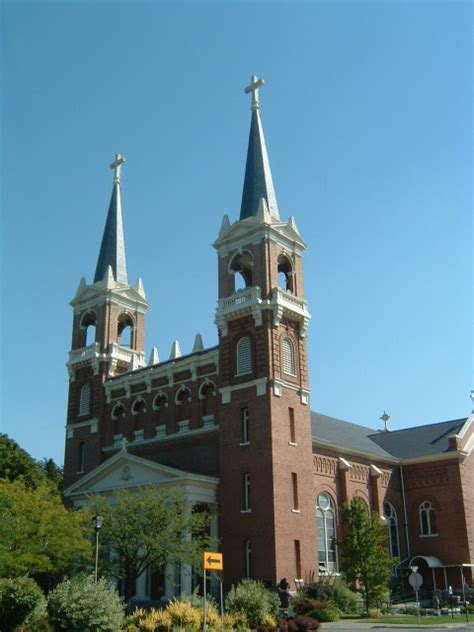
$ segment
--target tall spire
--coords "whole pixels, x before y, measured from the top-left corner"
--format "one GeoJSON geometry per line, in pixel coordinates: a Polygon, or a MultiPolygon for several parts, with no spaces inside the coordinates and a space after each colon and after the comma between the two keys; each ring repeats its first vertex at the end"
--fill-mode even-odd
{"type": "Polygon", "coordinates": [[[94,279],[94,283],[98,281],[102,281],[109,265],[111,267],[116,281],[128,285],[124,238],[122,218],[122,210],[120,186],[121,176],[121,167],[126,159],[117,153],[115,159],[110,166],[114,171],[113,188],[101,245],[94,279]]]}
{"type": "Polygon", "coordinates": [[[279,219],[279,212],[271,172],[259,110],[260,106],[258,94],[258,88],[264,85],[264,80],[252,75],[250,85],[243,90],[247,93],[252,93],[252,114],[248,148],[244,183],[240,216],[240,220],[257,215],[260,201],[264,197],[270,213],[274,218],[279,219]]]}

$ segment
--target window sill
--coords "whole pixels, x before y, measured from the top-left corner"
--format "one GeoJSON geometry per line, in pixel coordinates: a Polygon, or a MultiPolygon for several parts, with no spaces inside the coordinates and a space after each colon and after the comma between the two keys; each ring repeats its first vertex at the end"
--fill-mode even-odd
{"type": "Polygon", "coordinates": [[[239,512],[242,514],[248,514],[252,512],[252,510],[250,509],[243,509],[239,512]]]}
{"type": "Polygon", "coordinates": [[[244,376],[251,375],[253,374],[253,370],[248,371],[239,373],[236,373],[234,377],[240,377],[244,376]]]}
{"type": "Polygon", "coordinates": [[[243,442],[239,443],[239,447],[240,445],[241,447],[250,445],[250,443],[248,440],[247,442],[243,442]]]}
{"type": "Polygon", "coordinates": [[[296,514],[300,514],[301,512],[301,510],[297,509],[293,509],[295,508],[291,509],[291,512],[296,514]]]}
{"type": "Polygon", "coordinates": [[[419,534],[419,537],[422,538],[428,538],[437,537],[440,535],[437,533],[433,533],[435,534],[419,534]]]}

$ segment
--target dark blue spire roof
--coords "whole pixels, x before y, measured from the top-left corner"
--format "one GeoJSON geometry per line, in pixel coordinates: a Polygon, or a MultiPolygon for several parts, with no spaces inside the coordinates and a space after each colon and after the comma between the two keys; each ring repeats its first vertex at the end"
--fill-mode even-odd
{"type": "Polygon", "coordinates": [[[240,220],[253,216],[256,216],[261,198],[264,198],[266,202],[271,215],[279,220],[279,214],[270,167],[260,116],[258,108],[254,108],[252,112],[248,149],[244,183],[240,216],[240,220]]]}
{"type": "Polygon", "coordinates": [[[111,267],[116,281],[128,285],[124,238],[122,218],[122,211],[121,200],[120,183],[116,178],[113,188],[101,245],[94,278],[94,282],[102,281],[109,265],[111,267]]]}

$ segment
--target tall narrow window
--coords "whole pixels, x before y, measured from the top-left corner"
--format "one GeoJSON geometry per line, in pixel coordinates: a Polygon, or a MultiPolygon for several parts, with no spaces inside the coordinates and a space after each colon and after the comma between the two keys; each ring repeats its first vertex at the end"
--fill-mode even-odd
{"type": "Polygon", "coordinates": [[[282,340],[283,369],[283,372],[292,376],[296,375],[295,362],[295,351],[293,342],[287,337],[282,340]]]}
{"type": "Polygon", "coordinates": [[[90,413],[91,397],[91,384],[87,383],[83,385],[80,393],[79,410],[79,415],[86,415],[90,413]]]}
{"type": "Polygon", "coordinates": [[[336,557],[336,546],[335,541],[336,531],[335,514],[333,502],[329,494],[323,492],[318,495],[318,502],[316,510],[317,524],[318,556],[319,567],[320,573],[333,573],[337,570],[336,557]]]}
{"type": "Polygon", "coordinates": [[[296,431],[295,422],[294,409],[290,407],[288,410],[289,414],[289,426],[290,444],[295,445],[296,445],[296,431]]]}
{"type": "Polygon", "coordinates": [[[252,372],[252,364],[251,341],[250,337],[243,337],[238,341],[236,351],[236,375],[242,375],[247,374],[252,372]]]}
{"type": "Polygon", "coordinates": [[[84,471],[85,457],[85,446],[84,442],[80,442],[78,449],[78,462],[77,473],[83,473],[84,471]]]}
{"type": "Polygon", "coordinates": [[[435,515],[435,509],[430,501],[425,501],[419,506],[420,526],[420,531],[421,535],[437,535],[437,529],[435,515]]]}
{"type": "Polygon", "coordinates": [[[252,578],[252,557],[251,542],[247,540],[244,544],[244,552],[245,560],[244,558],[245,568],[245,578],[252,578]]]}
{"type": "Polygon", "coordinates": [[[384,514],[387,519],[389,532],[390,554],[392,558],[399,557],[399,546],[398,523],[397,514],[395,509],[393,505],[388,502],[384,502],[384,514]]]}
{"type": "Polygon", "coordinates": [[[294,542],[295,556],[295,562],[296,578],[299,579],[302,577],[301,568],[301,557],[300,540],[295,540],[294,542]]]}
{"type": "Polygon", "coordinates": [[[250,474],[245,472],[242,476],[243,496],[242,511],[251,511],[250,480],[250,474]]]}
{"type": "Polygon", "coordinates": [[[250,442],[249,431],[249,412],[247,407],[241,409],[241,445],[246,445],[250,442]]]}
{"type": "Polygon", "coordinates": [[[295,511],[299,511],[298,489],[298,486],[297,473],[292,473],[291,476],[292,482],[293,504],[293,510],[295,511]]]}

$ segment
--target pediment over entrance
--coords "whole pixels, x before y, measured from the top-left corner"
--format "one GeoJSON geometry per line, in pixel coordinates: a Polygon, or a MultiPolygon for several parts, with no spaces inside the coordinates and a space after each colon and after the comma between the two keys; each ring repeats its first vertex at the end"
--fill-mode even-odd
{"type": "Polygon", "coordinates": [[[117,489],[126,489],[138,491],[141,486],[152,484],[162,486],[178,486],[185,491],[188,501],[192,503],[200,503],[217,504],[217,489],[219,482],[218,478],[191,473],[164,465],[130,454],[126,450],[122,450],[74,483],[65,490],[64,495],[69,498],[77,505],[83,504],[89,494],[98,494],[106,496],[113,496],[113,492],[117,489]]]}

